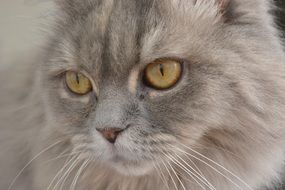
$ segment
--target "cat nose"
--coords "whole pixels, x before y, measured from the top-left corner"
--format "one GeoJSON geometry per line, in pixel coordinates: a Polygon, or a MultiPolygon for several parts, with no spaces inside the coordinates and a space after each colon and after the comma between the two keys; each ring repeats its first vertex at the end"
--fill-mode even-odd
{"type": "Polygon", "coordinates": [[[117,136],[125,129],[115,128],[105,128],[103,129],[96,129],[97,131],[101,133],[103,137],[111,143],[114,144],[117,138],[117,136]]]}

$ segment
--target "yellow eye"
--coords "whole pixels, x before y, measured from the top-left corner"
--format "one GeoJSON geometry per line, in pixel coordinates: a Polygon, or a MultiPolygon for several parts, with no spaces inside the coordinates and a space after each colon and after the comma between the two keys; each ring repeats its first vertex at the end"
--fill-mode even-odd
{"type": "Polygon", "coordinates": [[[169,59],[159,59],[151,63],[146,67],[144,77],[145,82],[150,86],[154,88],[159,89],[161,90],[170,88],[176,84],[180,78],[182,73],[182,67],[181,63],[175,60],[169,59]]]}
{"type": "Polygon", "coordinates": [[[81,73],[76,72],[72,71],[67,71],[65,75],[65,79],[67,87],[75,94],[84,95],[88,93],[92,90],[92,86],[91,82],[86,76],[81,73]]]}

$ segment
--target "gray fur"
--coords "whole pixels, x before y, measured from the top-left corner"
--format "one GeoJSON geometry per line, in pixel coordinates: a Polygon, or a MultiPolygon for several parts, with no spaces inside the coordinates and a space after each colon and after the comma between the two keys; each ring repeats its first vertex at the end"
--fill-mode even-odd
{"type": "MultiPolygon", "coordinates": [[[[50,40],[43,57],[35,64],[25,64],[18,69],[21,75],[15,75],[16,69],[10,68],[11,73],[5,73],[0,76],[2,82],[10,78],[9,87],[1,89],[0,112],[1,126],[0,138],[1,144],[0,171],[5,171],[5,175],[0,178],[0,189],[7,189],[17,174],[27,163],[50,145],[55,145],[33,160],[16,180],[11,189],[44,190],[61,180],[56,174],[64,167],[61,177],[71,164],[64,168],[69,159],[76,158],[65,154],[78,155],[76,164],[63,185],[63,189],[69,189],[77,173],[86,160],[89,161],[76,186],[78,190],[138,190],[177,189],[197,190],[202,189],[196,181],[195,176],[188,175],[186,171],[198,167],[207,180],[218,190],[241,189],[258,189],[272,186],[280,181],[285,159],[284,151],[285,129],[285,58],[282,46],[270,12],[272,5],[271,0],[135,0],[55,0],[59,8],[54,34],[50,40]],[[172,57],[184,60],[183,77],[173,89],[158,91],[148,87],[141,82],[141,74],[146,65],[157,58],[172,57]],[[82,71],[91,78],[95,91],[80,98],[66,90],[62,78],[64,72],[71,69],[82,71]],[[126,130],[119,136],[114,148],[95,130],[107,127],[118,127],[126,130]],[[203,155],[218,163],[232,172],[235,177],[203,157],[203,155]],[[129,78],[134,71],[139,71],[133,86],[131,91],[129,78]],[[182,167],[170,158],[179,160],[186,168],[182,167]],[[224,176],[218,173],[213,167],[222,172],[224,176]],[[172,170],[177,172],[178,179],[172,170]]],[[[207,183],[200,182],[205,188],[207,183]]]]}

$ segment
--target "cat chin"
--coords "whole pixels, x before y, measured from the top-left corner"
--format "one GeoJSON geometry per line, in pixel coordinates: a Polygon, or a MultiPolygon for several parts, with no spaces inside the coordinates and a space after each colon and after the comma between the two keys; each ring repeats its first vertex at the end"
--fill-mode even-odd
{"type": "Polygon", "coordinates": [[[111,167],[119,173],[123,175],[130,176],[141,176],[146,175],[152,172],[153,170],[153,164],[148,162],[135,162],[121,161],[111,162],[110,167],[111,167]]]}

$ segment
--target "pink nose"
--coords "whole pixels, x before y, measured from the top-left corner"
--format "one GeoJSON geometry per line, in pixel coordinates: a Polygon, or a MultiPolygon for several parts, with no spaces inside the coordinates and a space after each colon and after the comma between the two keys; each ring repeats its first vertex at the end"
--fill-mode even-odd
{"type": "Polygon", "coordinates": [[[115,143],[116,140],[118,135],[123,131],[123,129],[115,128],[108,128],[110,129],[106,128],[108,129],[104,128],[106,129],[97,129],[97,131],[101,133],[103,137],[111,143],[113,143],[111,144],[115,143]]]}

